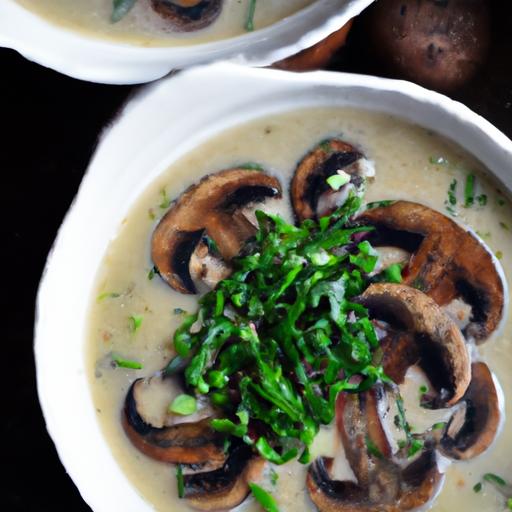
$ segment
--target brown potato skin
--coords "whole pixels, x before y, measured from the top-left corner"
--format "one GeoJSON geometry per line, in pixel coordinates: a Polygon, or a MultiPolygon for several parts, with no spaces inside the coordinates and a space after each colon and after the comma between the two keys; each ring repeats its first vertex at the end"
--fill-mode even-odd
{"type": "Polygon", "coordinates": [[[488,51],[490,39],[490,17],[488,0],[379,0],[369,14],[367,25],[367,31],[372,43],[373,50],[385,69],[396,77],[410,80],[432,89],[443,91],[452,91],[462,86],[472,78],[485,60],[488,51]]]}

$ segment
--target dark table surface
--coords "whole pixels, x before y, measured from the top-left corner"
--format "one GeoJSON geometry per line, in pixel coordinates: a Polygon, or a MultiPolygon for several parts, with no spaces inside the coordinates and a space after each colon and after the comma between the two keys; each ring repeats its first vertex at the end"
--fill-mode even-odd
{"type": "MultiPolygon", "coordinates": [[[[2,227],[4,277],[1,298],[1,309],[3,332],[3,367],[7,372],[6,384],[7,400],[0,425],[3,443],[2,511],[46,511],[58,508],[75,511],[89,511],[59,460],[52,442],[47,433],[37,398],[33,348],[33,325],[36,292],[47,254],[62,220],[75,195],[101,130],[113,117],[135,88],[127,86],[112,86],[93,84],[72,79],[27,61],[13,51],[1,49],[0,54],[0,118],[4,127],[0,147],[0,167],[4,181],[2,193],[2,227]]],[[[493,16],[493,40],[488,60],[479,74],[466,86],[452,95],[494,123],[512,138],[512,56],[511,2],[501,2],[493,16]]],[[[365,43],[364,20],[357,19],[346,46],[337,56],[330,67],[340,70],[373,74],[385,74],[371,55],[365,43]]]]}

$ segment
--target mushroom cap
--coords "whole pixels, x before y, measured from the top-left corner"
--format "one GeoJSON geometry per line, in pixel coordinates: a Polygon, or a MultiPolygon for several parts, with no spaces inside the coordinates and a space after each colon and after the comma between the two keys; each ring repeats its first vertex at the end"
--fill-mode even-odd
{"type": "Polygon", "coordinates": [[[204,234],[214,241],[222,257],[227,261],[237,255],[245,241],[255,233],[256,229],[244,216],[239,214],[239,210],[250,203],[260,202],[269,197],[281,197],[281,187],[278,179],[260,171],[237,168],[218,172],[205,177],[198,183],[187,188],[160,221],[153,233],[151,252],[153,261],[163,279],[172,287],[182,293],[196,293],[196,289],[190,274],[189,265],[191,256],[204,234]]]}
{"type": "Polygon", "coordinates": [[[438,390],[439,395],[436,406],[451,406],[460,400],[466,391],[471,377],[470,359],[463,335],[457,326],[431,298],[418,290],[405,285],[388,283],[380,283],[370,285],[360,297],[360,302],[370,310],[370,315],[388,320],[393,324],[397,324],[403,327],[406,332],[413,333],[420,353],[421,364],[438,390]]]}
{"type": "Polygon", "coordinates": [[[292,179],[290,191],[293,209],[298,221],[317,218],[317,208],[319,197],[325,193],[332,195],[336,194],[325,181],[328,177],[336,174],[338,170],[343,170],[349,174],[356,175],[358,169],[352,165],[365,157],[350,144],[338,139],[330,139],[321,143],[310,151],[299,163],[292,179]]]}
{"type": "Polygon", "coordinates": [[[472,306],[472,318],[464,333],[481,343],[497,328],[504,314],[505,285],[495,259],[488,249],[471,233],[446,216],[424,205],[406,201],[397,201],[391,204],[366,210],[358,217],[357,222],[374,226],[377,230],[370,235],[370,240],[376,245],[397,245],[413,253],[406,270],[404,283],[420,289],[434,299],[441,306],[446,305],[456,298],[461,297],[472,306]]]}
{"type": "Polygon", "coordinates": [[[440,445],[442,452],[449,457],[459,460],[467,460],[475,457],[486,451],[492,444],[500,427],[501,415],[499,396],[492,374],[487,365],[482,362],[472,364],[472,378],[469,386],[462,400],[466,406],[455,412],[445,428],[440,445]]]}
{"type": "Polygon", "coordinates": [[[223,467],[213,471],[190,474],[184,476],[184,496],[190,505],[197,509],[206,511],[223,510],[230,510],[243,502],[249,493],[248,481],[258,479],[264,464],[264,460],[254,455],[250,446],[243,444],[238,444],[231,452],[223,467]]]}
{"type": "Polygon", "coordinates": [[[198,30],[204,28],[214,22],[221,12],[223,0],[201,0],[197,2],[188,2],[194,5],[187,6],[183,4],[187,2],[173,2],[172,0],[151,0],[151,4],[154,10],[169,22],[173,30],[181,32],[189,32],[198,30]]]}
{"type": "Polygon", "coordinates": [[[212,466],[217,467],[225,462],[226,457],[223,448],[223,437],[211,428],[209,418],[193,423],[180,423],[175,425],[163,427],[155,427],[144,420],[139,412],[136,397],[136,388],[143,383],[144,379],[136,379],[130,388],[127,394],[122,414],[122,424],[126,434],[134,446],[147,456],[163,462],[212,466]]]}

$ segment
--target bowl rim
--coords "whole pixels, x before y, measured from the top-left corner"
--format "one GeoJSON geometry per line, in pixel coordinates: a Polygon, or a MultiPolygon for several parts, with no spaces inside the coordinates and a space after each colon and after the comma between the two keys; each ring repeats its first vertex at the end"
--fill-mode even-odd
{"type": "Polygon", "coordinates": [[[16,50],[28,59],[72,77],[98,83],[115,84],[131,84],[148,82],[163,77],[172,70],[220,60],[231,60],[240,64],[263,67],[283,59],[315,44],[340,28],[371,4],[375,0],[319,0],[265,28],[230,38],[201,44],[178,46],[145,47],[134,44],[112,41],[77,32],[48,20],[13,0],[3,0],[0,4],[0,45],[16,50]]]}
{"type": "MultiPolygon", "coordinates": [[[[508,193],[512,193],[512,174],[509,169],[512,158],[512,141],[489,122],[460,103],[411,83],[369,76],[324,71],[296,74],[275,70],[249,68],[229,63],[217,63],[184,71],[145,87],[127,103],[117,118],[103,133],[75,198],[61,226],[46,263],[37,296],[34,347],[38,394],[47,429],[62,462],[86,502],[97,512],[122,508],[133,512],[152,509],[132,486],[115,460],[102,434],[96,419],[86,370],[85,345],[87,337],[84,329],[91,297],[79,297],[69,277],[73,275],[75,262],[70,256],[81,258],[80,251],[102,249],[95,262],[81,261],[84,267],[91,264],[93,276],[109,242],[115,234],[123,216],[140,194],[135,190],[120,207],[115,192],[110,205],[99,205],[96,193],[118,183],[119,175],[128,183],[133,176],[142,191],[172,162],[206,139],[228,127],[271,113],[320,104],[355,105],[359,101],[369,101],[369,110],[377,109],[417,123],[431,129],[438,123],[438,133],[452,140],[472,154],[478,149],[483,150],[478,158],[498,180],[508,193]],[[212,120],[225,112],[227,120],[187,142],[187,131],[205,120],[192,115],[188,120],[177,115],[210,99],[205,93],[199,98],[194,94],[206,79],[214,89],[224,91],[224,102],[209,102],[211,109],[208,114],[212,120]],[[116,149],[120,143],[130,147],[137,142],[151,157],[120,154],[116,149]],[[95,227],[101,222],[106,225],[101,243],[95,241],[97,234],[82,236],[91,232],[91,221],[95,227]],[[60,360],[68,361],[64,371],[66,386],[62,386],[55,375],[60,360]],[[176,135],[182,137],[169,157],[168,140],[176,135]],[[76,430],[81,428],[88,434],[76,445],[76,430]],[[142,181],[136,168],[152,169],[142,181]],[[161,140],[152,140],[153,130],[157,134],[165,126],[161,140]],[[65,309],[64,319],[55,313],[56,305],[65,309]],[[114,162],[121,171],[118,176],[107,164],[114,162]],[[165,113],[161,107],[163,98],[168,102],[165,113]],[[180,90],[189,93],[183,97],[176,93],[180,90]],[[102,472],[102,478],[98,478],[98,466],[102,472]],[[267,113],[261,103],[269,105],[267,113]]],[[[92,283],[86,283],[81,287],[92,292],[92,283]]]]}

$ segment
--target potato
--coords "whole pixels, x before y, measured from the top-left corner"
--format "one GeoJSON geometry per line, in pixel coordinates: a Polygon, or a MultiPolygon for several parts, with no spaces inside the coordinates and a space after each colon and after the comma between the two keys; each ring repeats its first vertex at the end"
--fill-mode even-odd
{"type": "Polygon", "coordinates": [[[376,53],[383,66],[395,76],[411,80],[427,87],[443,91],[454,90],[470,80],[485,59],[489,45],[490,35],[490,18],[488,2],[484,0],[379,0],[369,14],[368,25],[369,35],[376,53]]]}

